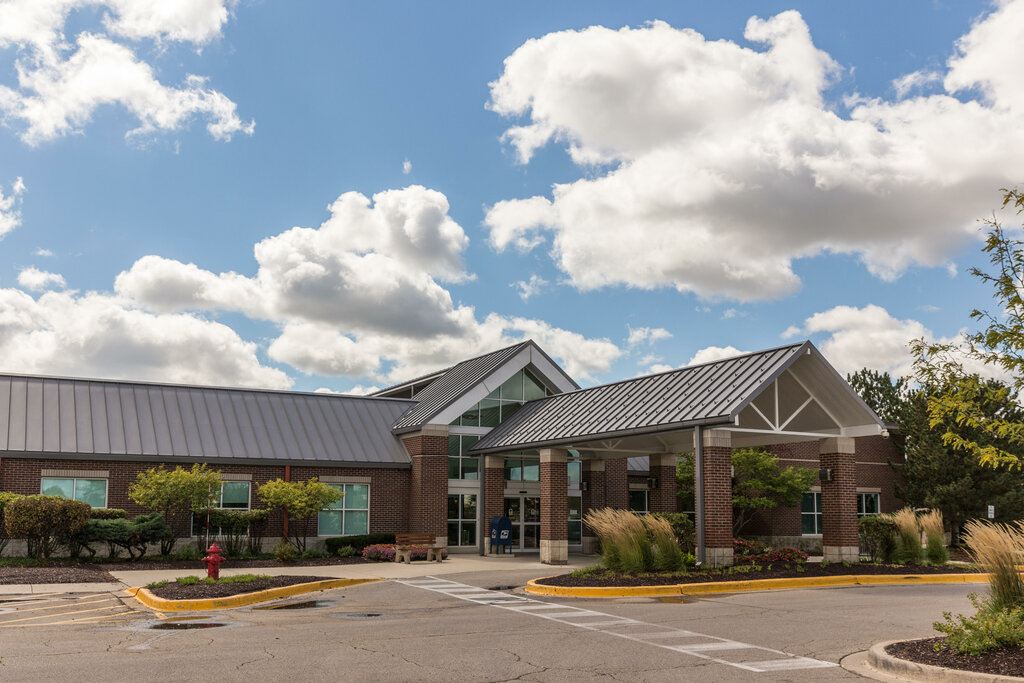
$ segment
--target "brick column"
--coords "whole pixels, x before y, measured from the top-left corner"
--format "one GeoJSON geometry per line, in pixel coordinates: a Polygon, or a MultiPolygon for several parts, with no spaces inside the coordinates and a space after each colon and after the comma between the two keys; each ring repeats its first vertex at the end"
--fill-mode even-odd
{"type": "Polygon", "coordinates": [[[493,517],[503,516],[504,510],[504,490],[505,486],[504,473],[504,456],[487,455],[482,457],[484,484],[485,489],[482,533],[485,541],[485,551],[490,554],[490,524],[493,517]]]}
{"type": "Polygon", "coordinates": [[[435,534],[438,545],[447,545],[447,484],[448,430],[447,425],[426,425],[419,431],[401,439],[412,460],[409,502],[409,524],[411,532],[435,534]]]}
{"type": "Polygon", "coordinates": [[[566,564],[568,560],[568,506],[567,495],[568,483],[567,460],[568,452],[563,449],[541,449],[540,454],[540,492],[541,514],[540,537],[540,562],[547,564],[566,564]]]}
{"type": "Polygon", "coordinates": [[[629,509],[628,484],[628,477],[627,473],[628,461],[625,457],[605,459],[605,506],[617,509],[629,509]]]}
{"type": "Polygon", "coordinates": [[[859,540],[857,520],[855,465],[855,441],[851,438],[837,437],[824,439],[820,443],[820,468],[832,470],[832,481],[821,481],[822,531],[823,556],[828,562],[859,561],[859,540]]]}
{"type": "MultiPolygon", "coordinates": [[[[582,460],[582,481],[584,485],[584,491],[582,492],[584,517],[589,510],[601,509],[605,507],[605,460],[582,460]]],[[[593,554],[598,552],[598,540],[592,529],[584,522],[583,527],[582,551],[586,554],[593,554]]]]}
{"type": "Polygon", "coordinates": [[[657,486],[649,491],[649,512],[673,513],[677,511],[676,479],[675,472],[676,456],[672,454],[653,454],[648,456],[650,476],[657,479],[657,486]]]}
{"type": "Polygon", "coordinates": [[[705,547],[705,556],[707,564],[714,566],[730,566],[733,562],[733,532],[731,468],[731,433],[724,431],[708,430],[703,432],[703,456],[705,547]]]}

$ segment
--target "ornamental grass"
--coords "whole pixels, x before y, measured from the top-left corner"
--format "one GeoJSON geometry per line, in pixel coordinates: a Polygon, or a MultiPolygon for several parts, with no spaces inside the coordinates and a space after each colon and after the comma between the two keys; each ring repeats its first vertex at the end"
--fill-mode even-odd
{"type": "Polygon", "coordinates": [[[920,529],[915,511],[909,507],[904,507],[891,515],[897,529],[897,558],[900,564],[916,564],[921,561],[922,549],[920,533],[920,529]]]}
{"type": "Polygon", "coordinates": [[[929,563],[935,565],[943,565],[949,561],[949,552],[945,545],[943,517],[941,511],[934,509],[921,516],[918,520],[926,538],[925,555],[929,563]]]}
{"type": "Polygon", "coordinates": [[[989,522],[985,520],[971,520],[964,525],[964,538],[968,547],[968,553],[975,562],[983,566],[989,574],[989,581],[991,592],[991,607],[997,610],[1024,606],[1024,580],[1018,570],[1017,566],[1024,551],[1024,526],[1019,523],[1015,526],[989,522]]]}
{"type": "Polygon", "coordinates": [[[628,573],[637,573],[656,570],[675,571],[686,567],[687,555],[682,552],[671,525],[667,520],[647,515],[638,515],[629,511],[606,508],[588,512],[583,520],[599,538],[602,549],[602,562],[607,569],[628,573]]]}

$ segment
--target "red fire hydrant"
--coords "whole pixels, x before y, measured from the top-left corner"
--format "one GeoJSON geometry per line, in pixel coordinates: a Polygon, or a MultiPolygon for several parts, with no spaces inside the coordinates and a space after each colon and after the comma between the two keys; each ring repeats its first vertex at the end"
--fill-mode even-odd
{"type": "Polygon", "coordinates": [[[207,565],[208,578],[219,579],[219,568],[224,559],[221,555],[222,551],[214,542],[207,550],[208,555],[200,560],[207,565]]]}

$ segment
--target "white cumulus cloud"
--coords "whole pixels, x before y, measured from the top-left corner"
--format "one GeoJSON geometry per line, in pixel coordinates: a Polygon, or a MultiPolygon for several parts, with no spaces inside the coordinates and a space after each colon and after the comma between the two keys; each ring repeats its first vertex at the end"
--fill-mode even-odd
{"type": "Polygon", "coordinates": [[[730,345],[725,347],[713,346],[709,346],[701,349],[694,354],[686,364],[687,366],[703,364],[748,353],[747,351],[742,351],[730,345]]]}
{"type": "Polygon", "coordinates": [[[18,227],[21,223],[21,217],[20,208],[22,195],[24,194],[25,186],[21,177],[18,177],[12,185],[11,190],[9,195],[5,196],[0,187],[0,238],[18,227]]]}
{"type": "Polygon", "coordinates": [[[606,371],[622,351],[607,339],[591,339],[537,320],[489,314],[481,321],[472,307],[456,305],[442,282],[460,282],[471,278],[463,266],[463,253],[469,241],[463,230],[448,214],[448,202],[444,194],[416,185],[382,192],[370,198],[355,192],[345,193],[329,206],[330,217],[317,228],[295,227],[261,241],[253,248],[258,270],[252,277],[233,272],[214,273],[193,265],[152,255],[141,258],[116,278],[115,292],[158,314],[185,311],[230,311],[279,324],[282,333],[266,349],[271,358],[308,373],[372,378],[390,381],[406,379],[531,337],[554,356],[562,359],[569,374],[585,380],[606,371]]]}
{"type": "Polygon", "coordinates": [[[0,4],[0,48],[15,52],[16,84],[0,84],[0,111],[8,121],[21,123],[21,139],[32,145],[82,130],[101,106],[121,106],[138,119],[138,127],[128,132],[130,137],[180,129],[195,117],[206,118],[208,134],[219,140],[227,140],[237,133],[252,134],[255,124],[238,117],[236,104],[224,94],[207,86],[206,78],[189,74],[178,87],[159,82],[152,66],[138,57],[135,51],[138,41],[146,39],[159,45],[168,42],[186,42],[200,46],[220,36],[234,0],[8,0],[0,4]],[[63,34],[71,11],[93,5],[105,9],[101,23],[81,31],[69,42],[63,34]]]}
{"type": "Polygon", "coordinates": [[[123,299],[97,293],[48,292],[35,299],[19,289],[0,289],[0,353],[5,371],[204,384],[250,386],[285,389],[293,383],[283,371],[262,365],[257,356],[257,345],[244,340],[228,326],[186,313],[156,314],[136,309],[123,299]]]}
{"type": "Polygon", "coordinates": [[[628,327],[627,346],[634,347],[643,343],[651,344],[672,337],[672,333],[663,328],[641,327],[636,328],[628,327]]]}
{"type": "Polygon", "coordinates": [[[17,278],[18,284],[23,287],[32,291],[41,291],[52,287],[61,288],[66,288],[66,282],[63,276],[59,274],[45,271],[32,267],[21,269],[17,278]]]}
{"type": "MultiPolygon", "coordinates": [[[[856,254],[876,277],[893,280],[911,265],[942,266],[976,229],[975,219],[998,203],[998,189],[1024,178],[1024,95],[1014,68],[1024,44],[1024,0],[1005,0],[960,39],[941,79],[945,92],[888,101],[835,91],[840,65],[815,46],[803,17],[795,10],[747,21],[744,45],[655,22],[639,28],[566,30],[527,41],[505,60],[503,73],[491,86],[490,109],[517,122],[504,135],[523,164],[543,145],[562,143],[582,171],[579,180],[554,185],[550,195],[498,201],[484,219],[492,248],[529,250],[550,239],[550,255],[571,284],[582,290],[621,285],[643,288],[669,287],[707,297],[748,301],[786,296],[801,287],[792,262],[826,253],[856,254]]],[[[921,74],[904,78],[902,94],[935,78],[921,74]]]]}

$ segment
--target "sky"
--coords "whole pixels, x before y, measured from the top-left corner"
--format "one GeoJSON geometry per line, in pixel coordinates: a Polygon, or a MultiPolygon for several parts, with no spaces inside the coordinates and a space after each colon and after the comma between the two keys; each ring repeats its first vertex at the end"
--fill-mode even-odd
{"type": "Polygon", "coordinates": [[[842,374],[866,367],[900,376],[911,372],[910,339],[953,340],[971,327],[970,309],[992,306],[991,292],[969,272],[984,265],[982,220],[997,215],[1003,193],[1024,179],[1024,0],[830,3],[810,2],[326,2],[311,0],[0,0],[0,372],[365,393],[531,337],[585,387],[810,338],[842,374]]]}

